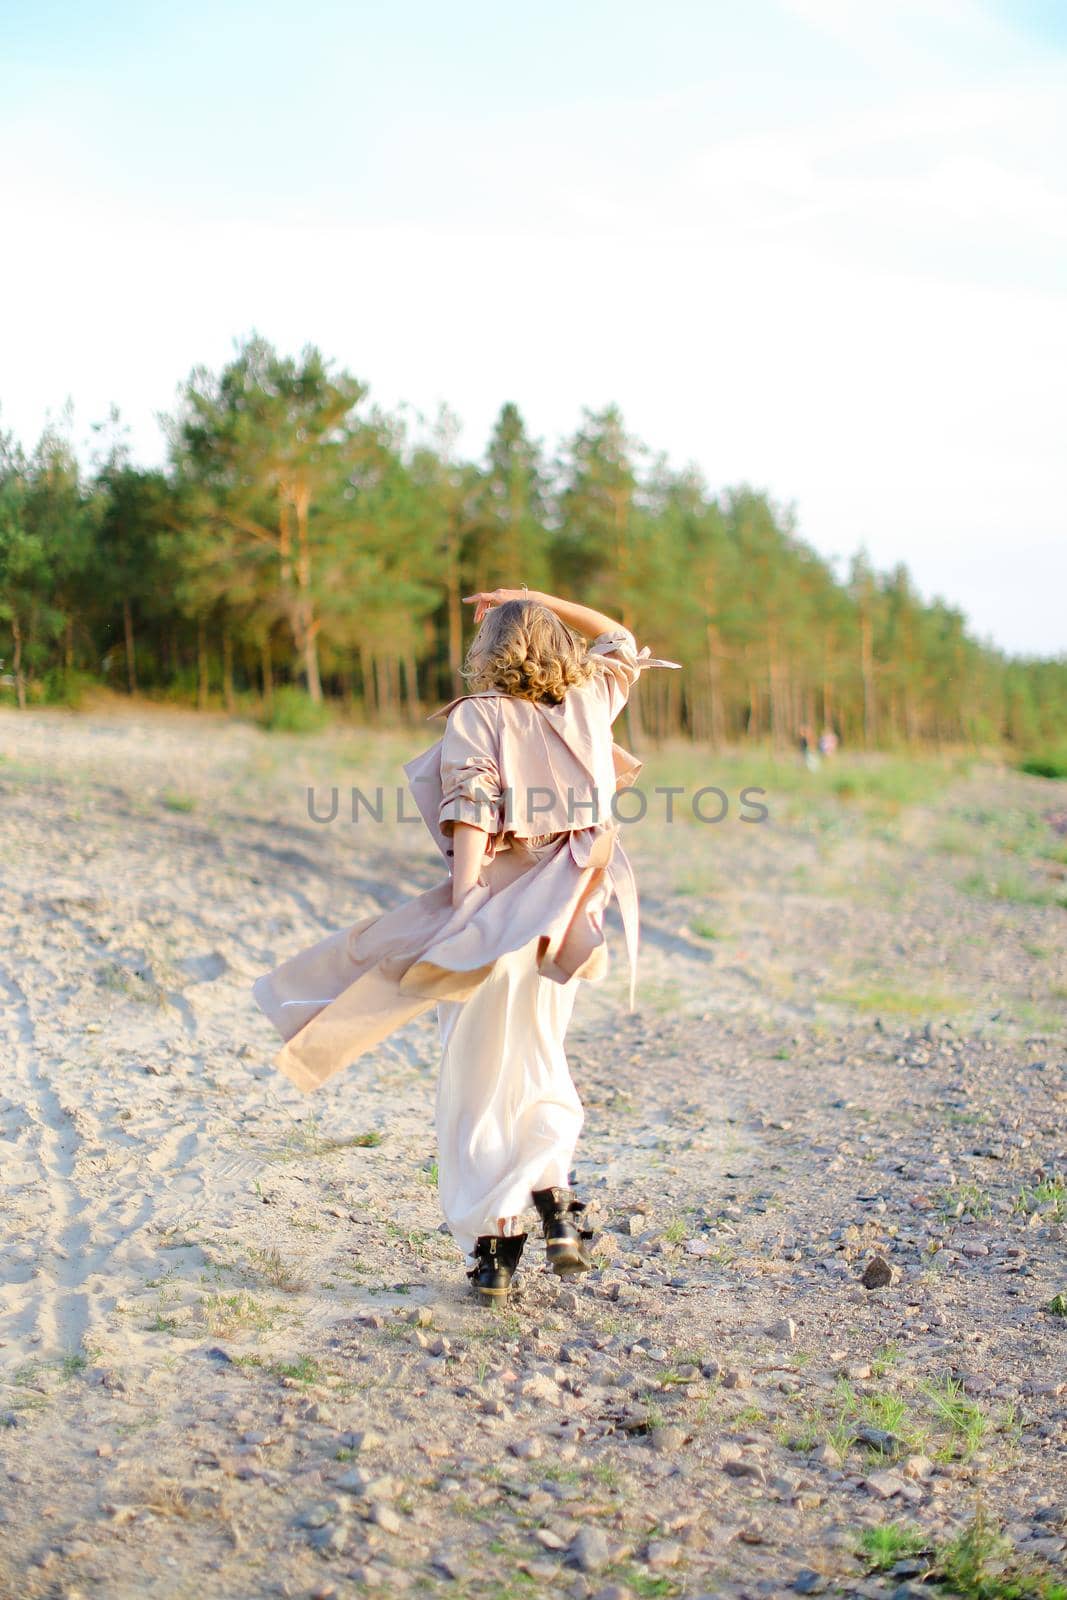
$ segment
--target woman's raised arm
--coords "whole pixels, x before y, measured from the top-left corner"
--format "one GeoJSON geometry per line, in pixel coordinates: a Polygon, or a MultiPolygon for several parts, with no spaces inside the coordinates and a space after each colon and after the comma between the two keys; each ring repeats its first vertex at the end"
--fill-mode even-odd
{"type": "Polygon", "coordinates": [[[623,625],[597,610],[538,591],[502,588],[489,592],[480,592],[465,598],[465,603],[475,604],[475,623],[480,622],[487,611],[494,606],[510,601],[528,599],[546,607],[568,626],[591,640],[603,633],[617,631],[623,625]]]}

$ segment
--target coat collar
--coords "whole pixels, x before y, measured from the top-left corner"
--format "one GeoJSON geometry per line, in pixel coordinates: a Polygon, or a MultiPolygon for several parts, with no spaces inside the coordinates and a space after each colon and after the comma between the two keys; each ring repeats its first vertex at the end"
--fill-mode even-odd
{"type": "Polygon", "coordinates": [[[445,705],[430,713],[426,720],[432,720],[439,717],[446,716],[460,703],[471,698],[496,698],[507,697],[504,691],[491,689],[480,691],[473,691],[459,695],[445,705]]]}

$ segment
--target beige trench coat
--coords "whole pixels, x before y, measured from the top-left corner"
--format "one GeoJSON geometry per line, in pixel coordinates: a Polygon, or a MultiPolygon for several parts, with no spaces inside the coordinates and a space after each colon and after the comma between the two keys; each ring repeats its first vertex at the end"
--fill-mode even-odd
{"type": "Polygon", "coordinates": [[[493,691],[463,696],[433,714],[448,717],[442,739],[404,767],[423,820],[447,860],[454,822],[466,820],[488,830],[490,840],[478,881],[457,908],[452,905],[451,877],[387,913],[370,917],[299,952],[253,985],[254,998],[285,1041],[274,1063],[302,1091],[315,1089],[401,1025],[441,1000],[466,1000],[489,975],[497,958],[538,938],[538,970],[552,981],[596,980],[607,970],[603,916],[612,894],[619,904],[629,963],[631,1009],[636,975],[638,912],[636,888],[610,804],[617,789],[633,783],[643,764],[612,741],[611,727],[643,668],[674,665],[638,651],[631,633],[621,630],[598,638],[589,648],[597,669],[589,682],[572,688],[559,706],[527,701],[493,691]]]}

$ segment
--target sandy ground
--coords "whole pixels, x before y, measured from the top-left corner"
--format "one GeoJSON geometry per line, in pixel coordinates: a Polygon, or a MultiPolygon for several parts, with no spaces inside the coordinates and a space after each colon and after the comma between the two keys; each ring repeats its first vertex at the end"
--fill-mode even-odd
{"type": "Polygon", "coordinates": [[[432,1014],[310,1098],[272,1070],[276,1038],[249,998],[252,979],[302,945],[436,882],[440,864],[422,830],[394,820],[399,765],[433,734],[277,736],[236,720],[147,708],[0,714],[0,1598],[462,1595],[920,1594],[924,1579],[948,1581],[968,1537],[991,1570],[1067,1582],[1067,933],[1064,787],[979,764],[840,763],[818,774],[677,750],[646,753],[649,818],[626,834],[642,888],[643,940],[637,1012],[625,1012],[623,962],[578,997],[571,1061],[587,1110],[578,1184],[595,1206],[597,1271],[564,1287],[548,1275],[533,1233],[513,1303],[497,1315],[473,1303],[436,1204],[432,1119],[436,1040],[432,1014]],[[664,820],[653,784],[720,784],[731,804],[722,825],[664,820]],[[346,821],[349,790],[386,784],[386,822],[346,821]],[[768,823],[744,826],[736,797],[747,781],[767,789],[768,823]],[[342,791],[335,823],[308,818],[307,785],[342,791]]]}

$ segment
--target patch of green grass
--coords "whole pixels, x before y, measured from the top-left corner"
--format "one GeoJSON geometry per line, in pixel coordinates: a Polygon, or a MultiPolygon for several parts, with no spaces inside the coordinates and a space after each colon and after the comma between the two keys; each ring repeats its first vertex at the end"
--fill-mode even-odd
{"type": "Polygon", "coordinates": [[[288,1378],[308,1385],[322,1382],[327,1375],[327,1369],[315,1359],[307,1355],[298,1357],[295,1361],[284,1363],[273,1363],[269,1369],[274,1376],[280,1378],[288,1378]]]}
{"type": "Polygon", "coordinates": [[[887,1572],[900,1561],[931,1549],[928,1538],[918,1526],[893,1522],[863,1529],[857,1541],[859,1551],[865,1559],[869,1571],[887,1572]]]}
{"type": "Polygon", "coordinates": [[[967,893],[982,898],[1015,904],[1067,906],[1067,896],[1045,886],[1036,884],[1025,876],[1009,869],[1001,869],[993,873],[986,871],[971,872],[962,880],[961,887],[967,893]]]}
{"type": "Polygon", "coordinates": [[[164,808],[173,812],[190,813],[195,809],[196,801],[191,797],[167,790],[161,796],[161,802],[164,808]]]}
{"type": "Polygon", "coordinates": [[[464,1337],[468,1339],[497,1340],[506,1342],[520,1337],[525,1330],[524,1320],[515,1311],[487,1307],[480,1310],[478,1325],[465,1330],[464,1337]]]}
{"type": "Polygon", "coordinates": [[[244,1290],[231,1294],[217,1293],[203,1296],[198,1307],[200,1316],[212,1334],[219,1337],[227,1337],[241,1331],[267,1331],[275,1326],[278,1312],[265,1306],[244,1290]]]}
{"type": "Polygon", "coordinates": [[[319,1157],[352,1148],[374,1148],[382,1144],[384,1135],[377,1131],[368,1131],[344,1138],[335,1138],[324,1135],[320,1129],[317,1117],[311,1113],[307,1118],[295,1123],[282,1145],[267,1153],[269,1159],[279,1162],[297,1160],[307,1156],[319,1157]]]}
{"type": "Polygon", "coordinates": [[[974,1182],[965,1182],[951,1186],[942,1192],[940,1199],[940,1208],[944,1217],[948,1218],[969,1215],[979,1220],[986,1218],[992,1214],[992,1202],[989,1194],[974,1182]]]}
{"type": "Polygon", "coordinates": [[[871,1572],[890,1573],[899,1561],[921,1557],[927,1565],[921,1579],[930,1585],[933,1592],[944,1591],[961,1600],[1067,1600],[1067,1585],[1051,1573],[1047,1566],[1019,1558],[1012,1543],[979,1506],[972,1521],[950,1540],[935,1548],[921,1528],[913,1525],[894,1523],[864,1529],[857,1538],[857,1555],[871,1572]]]}
{"type": "Polygon", "coordinates": [[[921,1385],[921,1391],[930,1403],[938,1419],[947,1426],[966,1459],[978,1449],[990,1428],[990,1418],[980,1405],[965,1394],[963,1386],[958,1380],[949,1377],[940,1381],[921,1385]]]}
{"type": "Polygon", "coordinates": [[[1047,1304],[1046,1309],[1049,1313],[1058,1317],[1067,1317],[1067,1294],[1061,1293],[1057,1293],[1047,1304]]]}
{"type": "Polygon", "coordinates": [[[791,1451],[802,1454],[809,1453],[817,1448],[822,1438],[822,1434],[818,1425],[813,1418],[806,1421],[790,1423],[780,1423],[775,1426],[774,1435],[778,1442],[791,1451]]]}
{"type": "Polygon", "coordinates": [[[859,1011],[930,1018],[958,1014],[964,1006],[958,997],[942,993],[926,993],[887,986],[860,987],[855,985],[836,992],[826,992],[820,997],[831,1003],[849,1006],[859,1011]]]}
{"type": "Polygon", "coordinates": [[[610,1569],[611,1578],[640,1600],[667,1600],[682,1593],[682,1583],[681,1579],[664,1576],[653,1576],[647,1568],[634,1563],[627,1563],[610,1569]]]}
{"type": "Polygon", "coordinates": [[[898,1363],[903,1353],[901,1346],[893,1342],[889,1342],[878,1350],[872,1358],[870,1363],[872,1374],[876,1378],[884,1376],[886,1372],[898,1363]]]}
{"type": "Polygon", "coordinates": [[[1050,749],[1031,753],[1022,758],[1017,765],[1018,770],[1028,775],[1041,777],[1054,780],[1067,780],[1067,750],[1050,749]]]}
{"type": "Polygon", "coordinates": [[[677,1217],[671,1220],[663,1230],[663,1237],[669,1244],[681,1244],[687,1236],[686,1224],[683,1218],[677,1217]]]}
{"type": "Polygon", "coordinates": [[[1050,1221],[1059,1222],[1067,1219],[1067,1182],[1057,1174],[1052,1178],[1019,1192],[1013,1203],[1013,1211],[1027,1215],[1042,1211],[1047,1207],[1050,1221]]]}
{"type": "Polygon", "coordinates": [[[249,1247],[246,1253],[251,1266],[273,1287],[290,1292],[297,1292],[307,1287],[307,1280],[301,1272],[287,1263],[276,1248],[262,1250],[249,1247]]]}
{"type": "Polygon", "coordinates": [[[689,924],[691,933],[696,937],[709,941],[718,940],[722,935],[711,925],[702,921],[695,921],[689,924]]]}
{"type": "Polygon", "coordinates": [[[938,1552],[933,1570],[938,1583],[964,1600],[1067,1600],[1067,1585],[1053,1578],[1047,1570],[1017,1559],[1011,1542],[979,1506],[973,1521],[938,1552]]]}
{"type": "Polygon", "coordinates": [[[306,734],[320,731],[330,723],[331,715],[328,705],[315,703],[304,690],[292,685],[284,685],[274,690],[271,702],[258,719],[261,727],[271,732],[306,734]]]}

